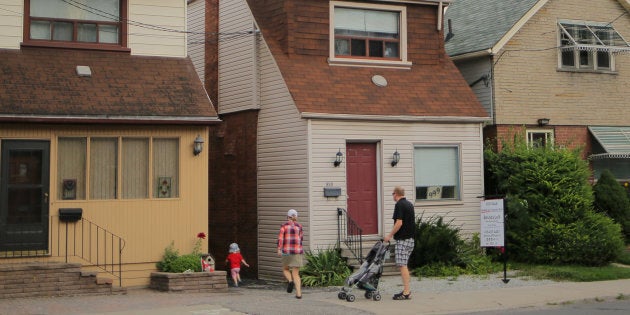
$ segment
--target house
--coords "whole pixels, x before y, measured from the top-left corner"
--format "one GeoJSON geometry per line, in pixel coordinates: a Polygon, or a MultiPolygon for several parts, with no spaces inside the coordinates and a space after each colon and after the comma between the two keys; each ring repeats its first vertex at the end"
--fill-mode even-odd
{"type": "Polygon", "coordinates": [[[207,33],[217,35],[218,54],[218,67],[213,59],[206,62],[205,76],[218,79],[217,106],[222,125],[212,131],[210,201],[209,248],[221,261],[229,243],[237,241],[258,278],[281,278],[281,266],[275,250],[279,227],[286,219],[287,209],[296,208],[305,230],[305,249],[315,251],[336,246],[339,236],[346,238],[346,223],[337,223],[343,209],[358,225],[365,244],[379,239],[391,230],[394,203],[390,195],[394,186],[402,185],[415,205],[418,216],[441,215],[461,225],[466,233],[479,232],[479,197],[483,191],[482,146],[482,127],[488,116],[444,50],[442,11],[452,1],[365,1],[215,0],[206,2],[206,13],[218,15],[218,24],[211,23],[207,33]]]}
{"type": "Polygon", "coordinates": [[[450,26],[446,36],[446,49],[492,119],[492,123],[484,128],[484,138],[491,140],[500,148],[500,140],[508,138],[510,133],[518,131],[533,145],[553,143],[560,146],[583,149],[583,157],[590,161],[596,180],[604,169],[610,169],[619,181],[630,181],[630,112],[627,108],[630,97],[630,63],[628,38],[630,38],[630,2],[626,0],[458,0],[448,7],[445,19],[450,26]]]}
{"type": "Polygon", "coordinates": [[[190,253],[199,240],[204,251],[208,242],[197,237],[200,232],[207,234],[208,209],[209,129],[220,120],[187,54],[186,45],[186,6],[184,2],[137,0],[86,1],[59,0],[43,1],[2,0],[0,4],[0,121],[1,172],[0,191],[0,264],[66,261],[81,263],[84,268],[112,273],[115,283],[125,287],[149,285],[149,276],[171,242],[181,254],[190,253]]]}

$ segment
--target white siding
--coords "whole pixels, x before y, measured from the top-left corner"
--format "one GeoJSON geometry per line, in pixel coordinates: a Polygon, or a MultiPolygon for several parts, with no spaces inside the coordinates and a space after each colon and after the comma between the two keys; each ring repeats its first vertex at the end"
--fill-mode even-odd
{"type": "Polygon", "coordinates": [[[308,250],[310,237],[316,232],[311,229],[311,219],[308,201],[308,163],[309,157],[307,143],[307,125],[305,121],[301,120],[285,83],[266,45],[261,40],[260,49],[261,108],[259,115],[258,144],[257,150],[258,162],[258,182],[259,274],[260,278],[281,278],[281,267],[280,260],[276,253],[277,235],[280,225],[285,222],[287,210],[293,208],[299,211],[299,220],[303,225],[305,230],[304,245],[308,250]]]}
{"type": "Polygon", "coordinates": [[[220,81],[219,86],[218,99],[219,115],[237,111],[258,108],[260,101],[257,94],[258,86],[256,74],[258,70],[256,51],[256,36],[254,32],[254,20],[245,0],[236,0],[232,1],[220,1],[219,6],[219,12],[220,20],[218,40],[219,48],[219,61],[218,68],[220,81]]]}
{"type": "Polygon", "coordinates": [[[23,1],[19,0],[0,0],[0,49],[19,49],[23,36],[23,1]]]}
{"type": "Polygon", "coordinates": [[[438,202],[415,202],[416,215],[427,218],[433,215],[443,216],[449,220],[453,218],[456,226],[462,226],[462,231],[467,234],[479,231],[479,196],[483,194],[482,129],[480,124],[446,124],[345,121],[314,120],[311,124],[311,161],[310,165],[311,225],[312,235],[310,245],[313,249],[326,248],[335,244],[337,237],[337,222],[336,207],[346,208],[346,201],[345,162],[338,167],[332,165],[334,154],[340,149],[344,153],[346,142],[367,141],[381,143],[377,146],[378,176],[380,180],[379,213],[381,234],[389,232],[393,223],[392,218],[394,203],[389,192],[398,184],[404,187],[409,200],[414,200],[413,155],[414,145],[423,144],[452,144],[459,145],[461,149],[461,166],[462,200],[455,202],[446,201],[438,202]],[[327,198],[323,196],[323,187],[329,184],[342,188],[341,198],[327,198]],[[397,167],[391,167],[390,163],[392,155],[397,150],[402,157],[397,167]]]}
{"type": "Polygon", "coordinates": [[[143,55],[173,57],[186,57],[186,1],[156,0],[130,0],[129,4],[128,45],[133,55],[143,55]]]}
{"type": "Polygon", "coordinates": [[[456,62],[455,63],[461,73],[469,85],[480,79],[483,75],[487,76],[487,81],[481,80],[471,87],[471,88],[490,117],[494,117],[493,109],[492,88],[493,86],[491,82],[492,78],[492,61],[488,55],[483,57],[456,62]]]}
{"type": "MultiPolygon", "coordinates": [[[[205,31],[205,1],[195,1],[188,5],[187,22],[187,30],[190,32],[188,36],[188,54],[192,61],[198,75],[202,82],[205,82],[205,38],[206,40],[205,31]]],[[[209,37],[212,39],[215,37],[209,37]]]]}

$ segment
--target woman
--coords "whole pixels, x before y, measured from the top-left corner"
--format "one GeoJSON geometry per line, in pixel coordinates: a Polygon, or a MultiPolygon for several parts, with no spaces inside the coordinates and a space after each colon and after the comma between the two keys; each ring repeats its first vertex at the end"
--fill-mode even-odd
{"type": "Polygon", "coordinates": [[[300,299],[302,298],[301,289],[301,281],[299,273],[299,269],[303,264],[303,254],[304,252],[302,244],[303,238],[303,228],[301,224],[297,222],[298,213],[295,209],[290,209],[287,214],[287,222],[282,225],[279,232],[277,250],[278,255],[282,257],[283,273],[288,282],[287,292],[292,294],[294,287],[296,291],[296,298],[300,299]]]}

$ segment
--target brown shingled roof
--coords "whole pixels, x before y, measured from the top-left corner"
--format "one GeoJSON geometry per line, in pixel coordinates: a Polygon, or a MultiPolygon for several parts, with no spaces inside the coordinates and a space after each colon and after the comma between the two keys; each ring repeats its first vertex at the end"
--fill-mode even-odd
{"type": "Polygon", "coordinates": [[[106,123],[118,122],[162,124],[160,123],[179,124],[185,123],[204,124],[218,121],[217,114],[188,58],[173,58],[134,56],[127,53],[115,52],[37,48],[23,48],[19,50],[0,50],[0,121],[29,120],[29,117],[36,117],[38,121],[62,122],[77,121],[92,121],[106,123]],[[89,66],[92,73],[91,77],[82,77],[77,74],[76,66],[89,66]]]}
{"type": "Polygon", "coordinates": [[[342,114],[386,116],[451,117],[467,117],[483,119],[489,117],[456,67],[445,53],[442,32],[436,30],[437,16],[437,6],[418,4],[408,4],[408,47],[409,59],[413,64],[410,69],[381,68],[362,66],[354,67],[328,65],[329,1],[304,0],[298,3],[290,0],[270,0],[262,1],[248,0],[251,10],[276,61],[299,111],[303,113],[342,114]],[[383,75],[389,84],[385,87],[378,87],[372,83],[372,75],[383,75]]]}

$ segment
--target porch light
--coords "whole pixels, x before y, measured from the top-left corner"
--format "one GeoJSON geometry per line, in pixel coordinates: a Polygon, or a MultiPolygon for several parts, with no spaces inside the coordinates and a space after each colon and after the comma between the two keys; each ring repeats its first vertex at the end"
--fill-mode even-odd
{"type": "Polygon", "coordinates": [[[400,153],[396,150],[393,154],[391,164],[392,168],[393,167],[397,165],[400,159],[400,153]]]}
{"type": "Polygon", "coordinates": [[[201,153],[203,149],[204,140],[199,134],[194,140],[193,149],[193,153],[195,156],[200,154],[201,153]]]}
{"type": "Polygon", "coordinates": [[[337,167],[342,163],[343,159],[343,153],[339,150],[336,154],[334,163],[333,163],[335,167],[337,167]]]}

